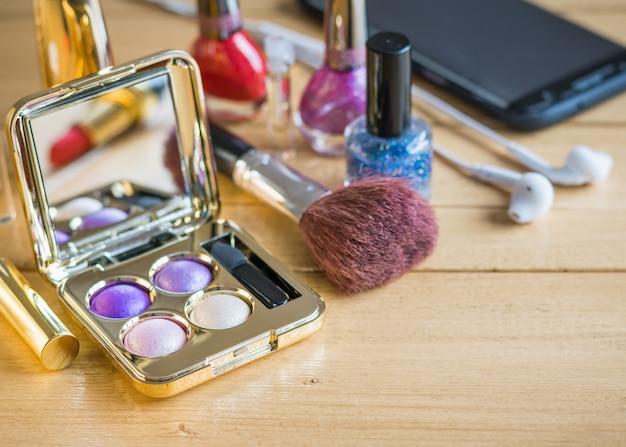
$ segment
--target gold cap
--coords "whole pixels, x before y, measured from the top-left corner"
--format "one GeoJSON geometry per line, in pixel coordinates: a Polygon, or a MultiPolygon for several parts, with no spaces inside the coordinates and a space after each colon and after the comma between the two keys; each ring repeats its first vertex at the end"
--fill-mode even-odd
{"type": "Polygon", "coordinates": [[[4,258],[0,258],[0,311],[7,319],[38,357],[45,368],[52,370],[62,369],[69,365],[77,355],[79,348],[79,343],[77,339],[66,327],[43,299],[31,286],[15,266],[4,258]]]}
{"type": "Polygon", "coordinates": [[[104,18],[98,0],[34,0],[34,13],[38,48],[44,86],[48,88],[57,85],[97,72],[99,69],[113,65],[113,60],[104,18]]]}

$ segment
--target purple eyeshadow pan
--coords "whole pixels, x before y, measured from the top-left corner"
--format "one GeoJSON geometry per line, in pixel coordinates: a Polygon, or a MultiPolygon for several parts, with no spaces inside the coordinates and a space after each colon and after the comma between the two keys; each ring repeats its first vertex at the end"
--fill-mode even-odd
{"type": "Polygon", "coordinates": [[[129,216],[126,212],[118,208],[106,207],[96,212],[84,217],[79,228],[82,229],[94,229],[117,223],[124,220],[129,216]]]}
{"type": "Polygon", "coordinates": [[[151,299],[148,292],[143,288],[134,284],[118,282],[105,286],[94,293],[90,301],[90,308],[93,313],[100,316],[110,318],[128,318],[138,315],[147,309],[151,304],[151,299]]]}
{"type": "Polygon", "coordinates": [[[179,350],[187,343],[187,335],[184,329],[177,323],[167,318],[159,317],[154,317],[141,320],[129,330],[124,338],[123,343],[125,349],[134,354],[146,357],[156,357],[170,354],[179,350]]]}
{"type": "Polygon", "coordinates": [[[211,268],[205,264],[191,259],[183,258],[171,260],[156,272],[154,276],[154,284],[161,289],[169,292],[180,293],[192,293],[206,288],[213,281],[213,274],[211,268]]]}

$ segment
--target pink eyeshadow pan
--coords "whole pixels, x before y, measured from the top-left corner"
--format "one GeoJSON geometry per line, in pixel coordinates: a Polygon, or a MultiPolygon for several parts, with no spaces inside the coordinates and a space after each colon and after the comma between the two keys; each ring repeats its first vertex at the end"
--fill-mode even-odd
{"type": "Polygon", "coordinates": [[[187,342],[187,335],[184,329],[176,322],[164,317],[152,317],[141,320],[128,331],[123,340],[124,347],[130,352],[136,355],[147,357],[155,357],[167,355],[175,352],[182,348],[187,342]]]}

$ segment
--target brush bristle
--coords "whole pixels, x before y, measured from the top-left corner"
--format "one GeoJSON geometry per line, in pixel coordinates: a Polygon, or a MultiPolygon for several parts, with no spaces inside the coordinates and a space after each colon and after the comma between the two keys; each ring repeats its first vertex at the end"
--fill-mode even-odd
{"type": "Polygon", "coordinates": [[[404,179],[394,178],[370,178],[338,189],[309,206],[305,211],[300,221],[301,230],[312,256],[333,284],[346,294],[354,294],[389,283],[422,261],[433,252],[438,234],[438,226],[432,209],[424,199],[410,187],[404,179]]]}

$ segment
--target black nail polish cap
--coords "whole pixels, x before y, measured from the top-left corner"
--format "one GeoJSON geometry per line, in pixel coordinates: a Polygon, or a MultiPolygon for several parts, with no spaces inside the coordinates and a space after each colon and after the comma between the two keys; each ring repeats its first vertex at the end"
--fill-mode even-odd
{"type": "Polygon", "coordinates": [[[387,138],[400,136],[410,124],[411,114],[411,47],[409,39],[402,34],[393,32],[381,32],[369,38],[366,43],[367,51],[367,128],[369,133],[379,137],[387,138]]]}

